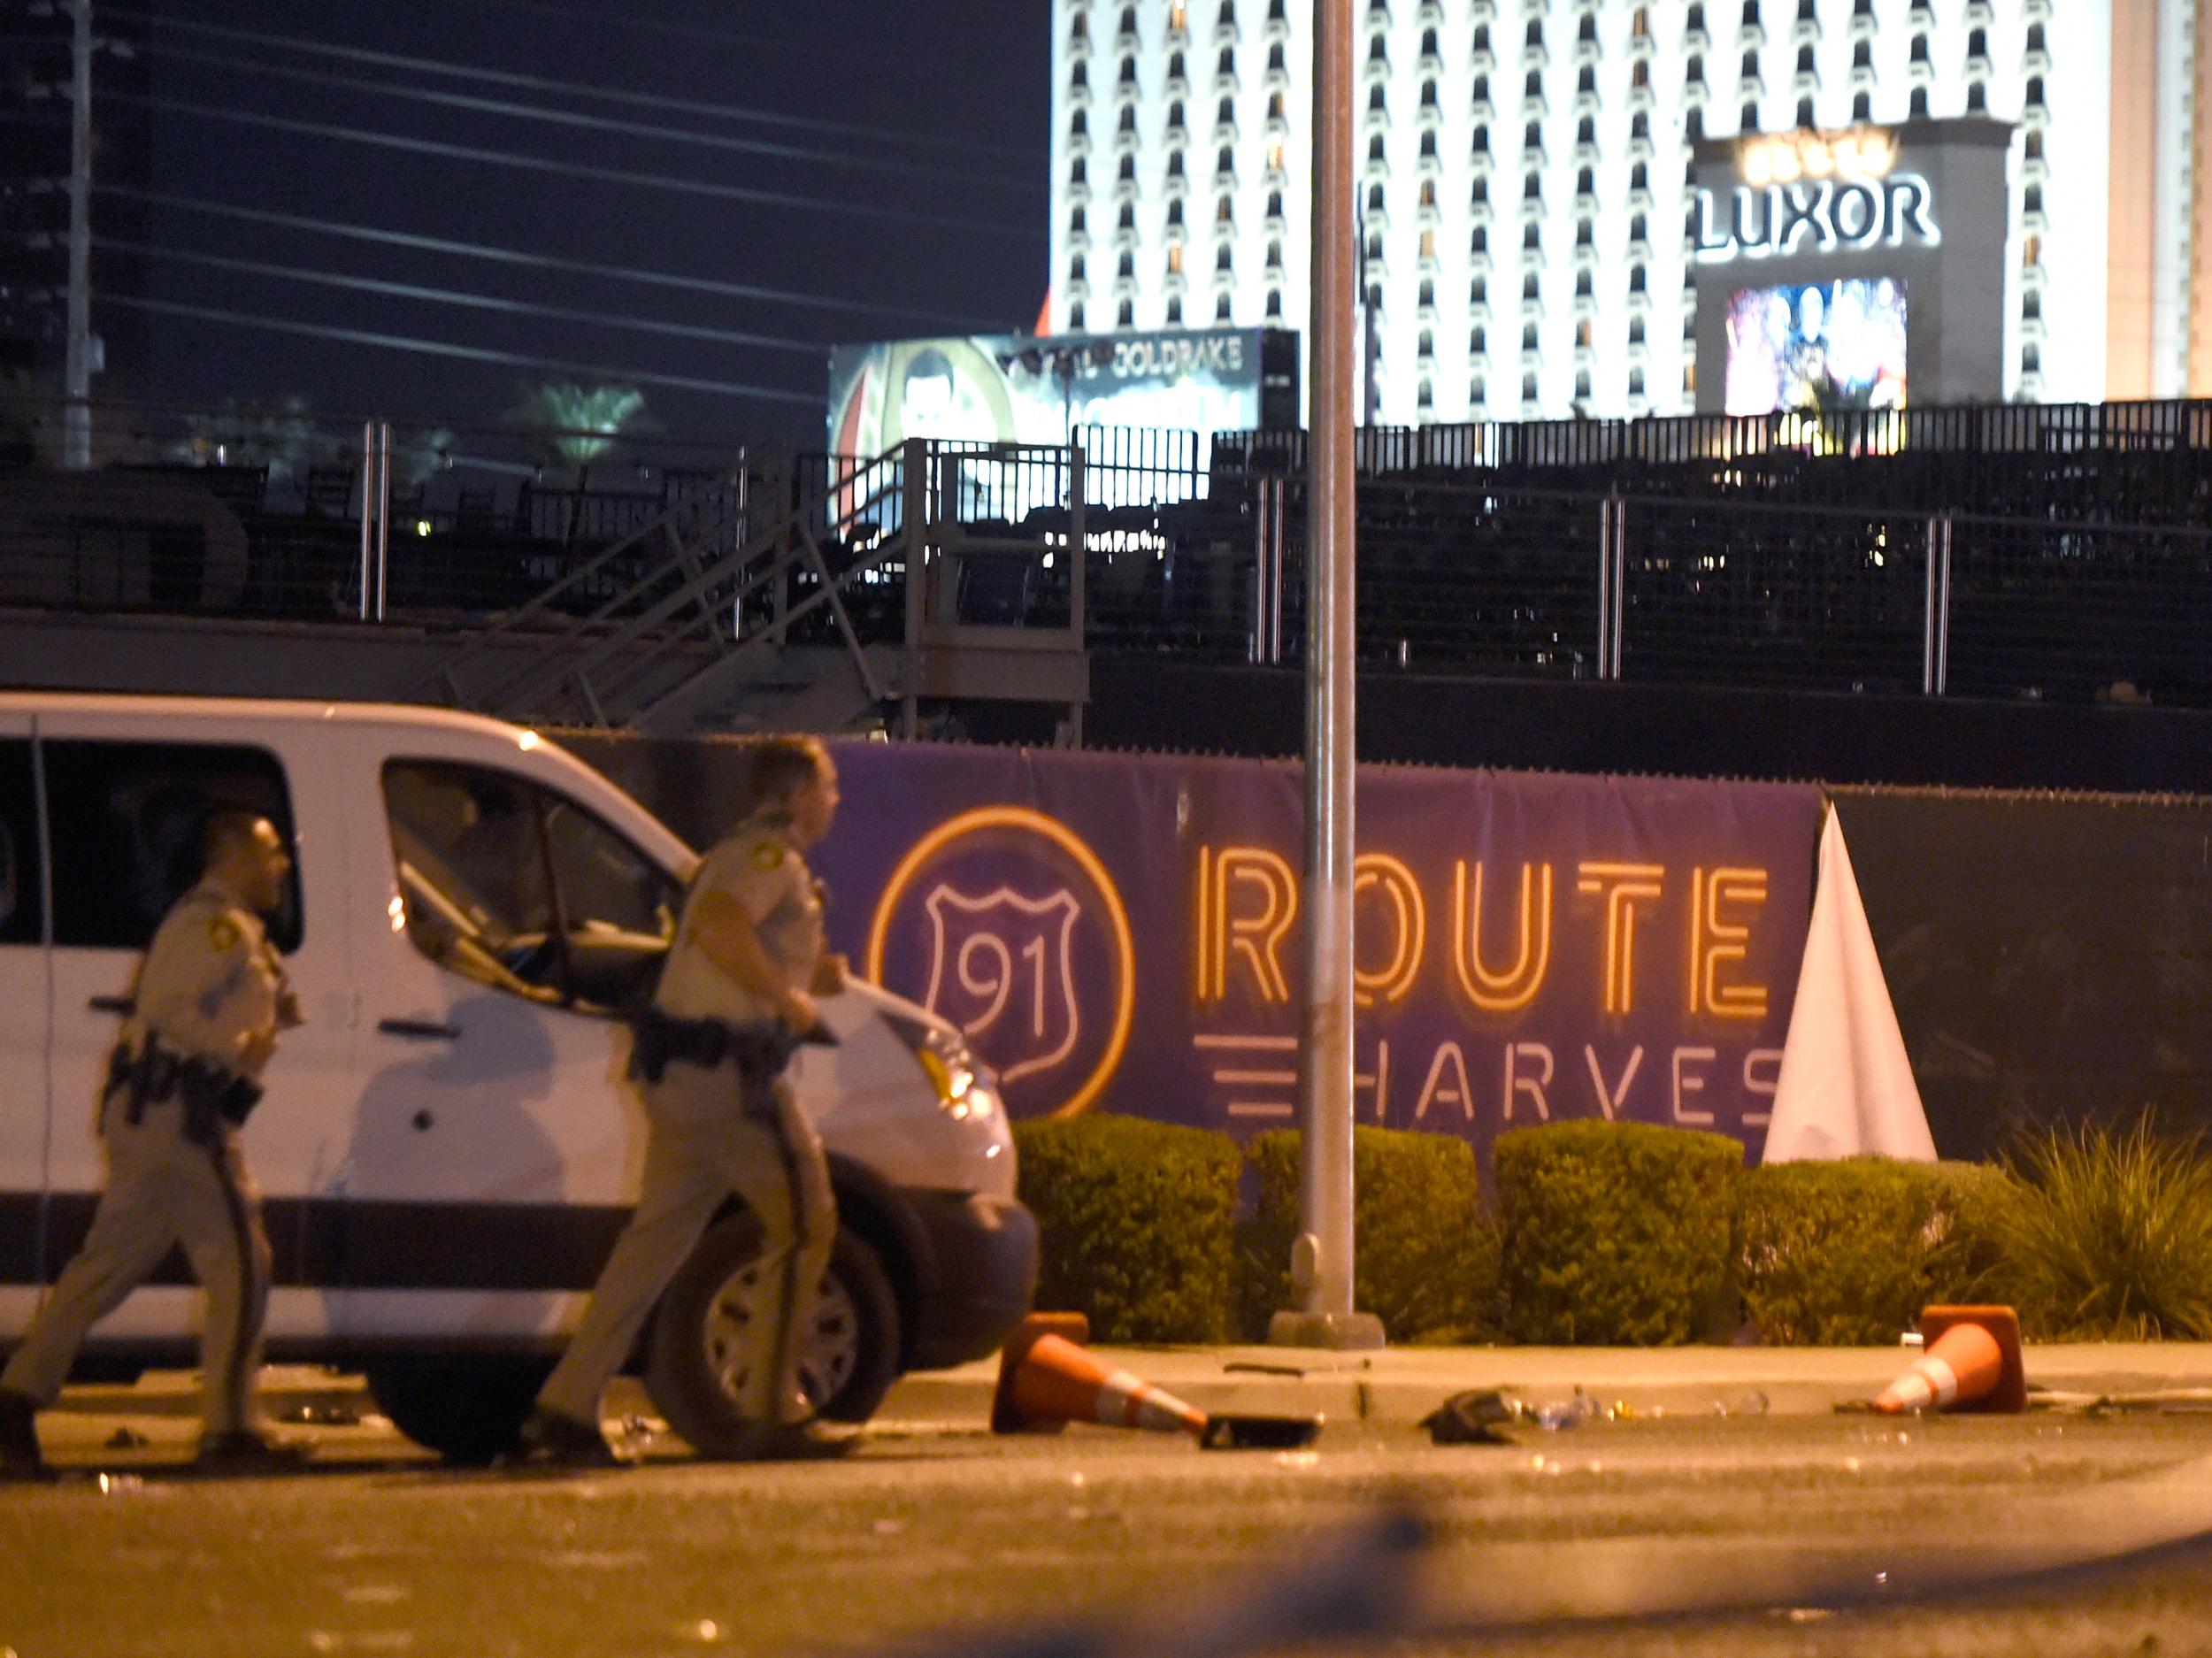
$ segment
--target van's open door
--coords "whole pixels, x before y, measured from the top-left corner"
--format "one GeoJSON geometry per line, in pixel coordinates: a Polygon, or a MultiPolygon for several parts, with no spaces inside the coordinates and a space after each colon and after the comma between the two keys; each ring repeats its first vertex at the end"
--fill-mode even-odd
{"type": "Polygon", "coordinates": [[[0,1329],[19,1331],[42,1284],[50,1281],[56,1263],[46,1258],[44,1214],[52,1113],[50,1053],[51,1035],[50,953],[47,946],[47,879],[31,716],[0,711],[0,1329]]]}

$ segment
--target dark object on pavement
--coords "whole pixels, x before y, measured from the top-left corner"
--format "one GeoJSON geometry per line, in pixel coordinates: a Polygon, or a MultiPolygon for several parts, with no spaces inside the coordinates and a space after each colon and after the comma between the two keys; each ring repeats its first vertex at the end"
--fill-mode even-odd
{"type": "Polygon", "coordinates": [[[1319,1416],[1307,1417],[1216,1414],[1210,1416],[1201,1439],[1202,1449],[1295,1449],[1310,1446],[1318,1439],[1325,1419],[1319,1416]]]}
{"type": "Polygon", "coordinates": [[[50,1482],[57,1478],[55,1470],[43,1460],[35,1429],[36,1405],[29,1396],[7,1389],[0,1389],[0,1480],[50,1482]]]}
{"type": "Polygon", "coordinates": [[[250,1430],[240,1429],[202,1439],[192,1466],[198,1471],[227,1474],[280,1473],[298,1470],[312,1459],[311,1448],[305,1444],[277,1439],[250,1430]]]}
{"type": "Polygon", "coordinates": [[[612,1470],[630,1465],[610,1445],[597,1423],[588,1423],[541,1407],[535,1409],[519,1431],[519,1450],[513,1462],[526,1464],[580,1470],[612,1470]]]}
{"type": "Polygon", "coordinates": [[[1439,1445],[1509,1445],[1515,1442],[1501,1430],[1517,1417],[1514,1406],[1498,1390],[1468,1391],[1452,1395],[1420,1423],[1430,1432],[1433,1442],[1439,1445]]]}
{"type": "Polygon", "coordinates": [[[142,1448],[151,1443],[146,1436],[127,1426],[120,1426],[104,1442],[104,1448],[118,1450],[142,1448]]]}
{"type": "Polygon", "coordinates": [[[359,1410],[354,1405],[342,1401],[303,1401],[281,1414],[281,1419],[287,1422],[308,1425],[328,1426],[358,1426],[361,1418],[359,1410]]]}

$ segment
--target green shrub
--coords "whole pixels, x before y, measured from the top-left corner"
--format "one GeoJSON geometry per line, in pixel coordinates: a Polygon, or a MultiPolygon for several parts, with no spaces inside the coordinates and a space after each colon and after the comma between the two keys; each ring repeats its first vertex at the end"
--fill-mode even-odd
{"type": "Polygon", "coordinates": [[[1088,1316],[1095,1341],[1208,1341],[1224,1339],[1231,1329],[1234,1217],[1241,1159],[1225,1134],[1103,1114],[1016,1126],[1019,1196],[1039,1218],[1043,1250],[1036,1305],[1048,1310],[1079,1310],[1088,1316]]]}
{"type": "MultiPolygon", "coordinates": [[[[1355,1130],[1355,1303],[1359,1309],[1377,1314],[1393,1342],[1489,1339],[1497,1333],[1497,1230],[1481,1201],[1479,1168],[1471,1145],[1453,1136],[1359,1127],[1355,1130]]],[[[1259,1178],[1256,1213],[1241,1230],[1240,1293],[1244,1332],[1256,1339],[1263,1335],[1271,1312],[1293,1305],[1287,1263],[1299,1225],[1302,1136],[1286,1129],[1261,1135],[1247,1152],[1259,1178]]]]}
{"type": "Polygon", "coordinates": [[[1752,1169],[1743,1180],[1740,1257],[1740,1282],[1747,1310],[1766,1340],[1776,1344],[1835,1345],[1893,1344],[1927,1304],[1980,1300],[1994,1263],[1993,1222],[2005,1179],[2001,1171],[1977,1164],[1927,1164],[1864,1156],[1839,1162],[1787,1163],[1752,1169]]]}
{"type": "Polygon", "coordinates": [[[1997,1210],[1996,1238],[2001,1255],[1996,1293],[2016,1306],[2027,1332],[2046,1339],[2212,1339],[2212,1156],[2200,1135],[2167,1137],[2147,1117],[2123,1130],[2099,1125],[2048,1130],[2026,1140],[2007,1161],[2015,1177],[1997,1210]]]}
{"type": "Polygon", "coordinates": [[[1509,1132],[1498,1138],[1494,1154],[1502,1237],[1502,1273],[1507,1331],[1517,1341],[1539,1344],[1673,1345],[1719,1334],[1734,1324],[1733,1236],[1744,1148],[1736,1140],[1719,1135],[1641,1125],[1584,1121],[1509,1132]]]}

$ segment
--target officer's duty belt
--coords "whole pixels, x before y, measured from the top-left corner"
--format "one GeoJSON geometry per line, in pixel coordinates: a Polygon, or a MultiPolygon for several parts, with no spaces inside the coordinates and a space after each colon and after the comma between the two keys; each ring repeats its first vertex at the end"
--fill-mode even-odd
{"type": "Polygon", "coordinates": [[[134,1127],[142,1123],[146,1107],[180,1099],[184,1105],[184,1130],[187,1139],[211,1144],[219,1138],[219,1124],[242,1126],[262,1097],[263,1090],[253,1081],[205,1059],[173,1052],[149,1033],[134,1054],[127,1041],[119,1042],[111,1055],[104,1099],[123,1093],[126,1099],[126,1120],[134,1127]]]}

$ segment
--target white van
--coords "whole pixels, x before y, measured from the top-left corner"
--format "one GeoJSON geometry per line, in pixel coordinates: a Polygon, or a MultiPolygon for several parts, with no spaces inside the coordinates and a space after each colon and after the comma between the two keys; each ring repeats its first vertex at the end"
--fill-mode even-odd
{"type": "MultiPolygon", "coordinates": [[[[0,1348],[19,1340],[42,1293],[82,1240],[101,1181],[92,1105],[143,948],[169,902],[190,882],[196,825],[212,804],[266,814],[289,840],[297,868],[289,901],[271,925],[308,1020],[284,1038],[245,1137],[275,1254],[270,1356],[363,1369],[375,1399],[406,1434],[460,1461],[489,1457],[509,1443],[636,1197],[645,1134],[639,1101],[622,1081],[627,1030],[612,1014],[652,981],[695,856],[608,779],[531,732],[487,719],[406,706],[0,693],[0,1348]]],[[[838,1046],[806,1048],[794,1067],[795,1088],[825,1136],[841,1228],[804,1363],[806,1386],[831,1416],[864,1420],[901,1371],[960,1362],[992,1351],[1030,1305],[1038,1250],[1034,1221],[1015,1199],[1014,1147],[993,1081],[950,1025],[879,988],[858,984],[822,1005],[838,1046]]],[[[752,1224],[734,1201],[665,1296],[636,1358],[656,1404],[688,1440],[710,1449],[734,1430],[731,1397],[751,1296],[752,1224]]],[[[196,1302],[180,1253],[95,1332],[88,1362],[109,1370],[192,1361],[196,1302]]]]}

